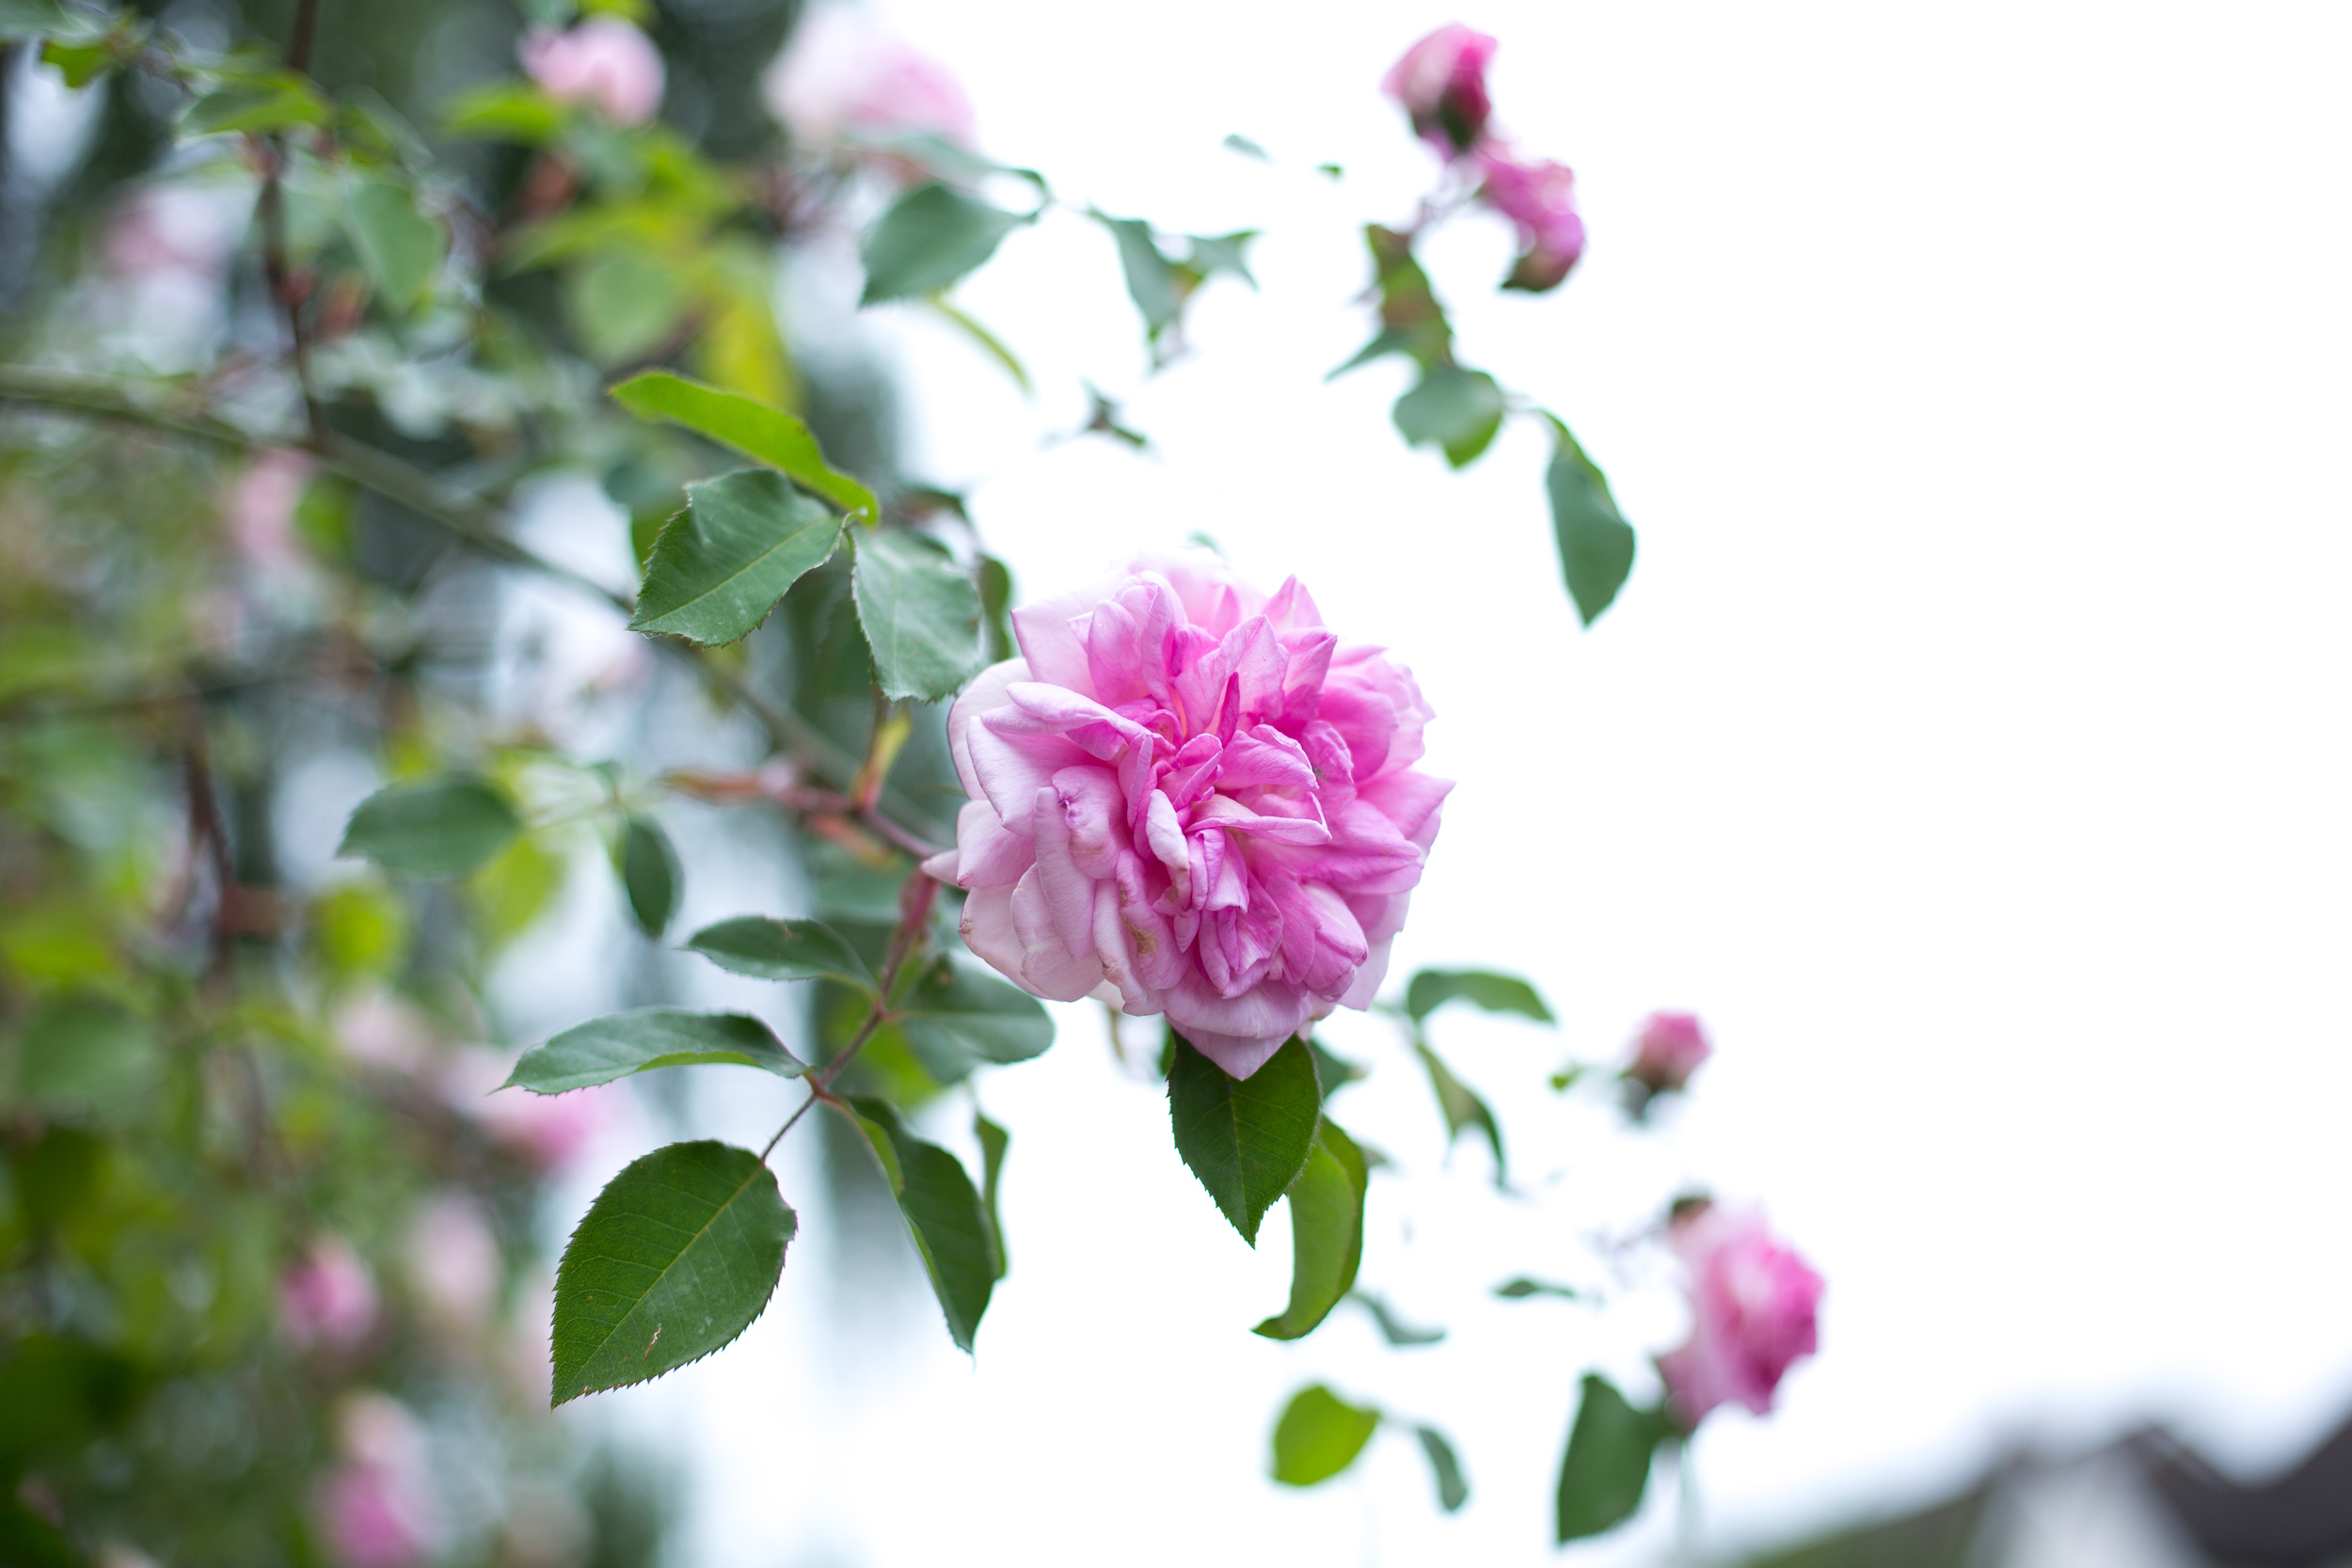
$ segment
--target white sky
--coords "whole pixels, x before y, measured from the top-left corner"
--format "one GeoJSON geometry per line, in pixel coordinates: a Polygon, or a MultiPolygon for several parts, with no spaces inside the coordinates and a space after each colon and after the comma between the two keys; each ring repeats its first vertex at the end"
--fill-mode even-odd
{"type": "MultiPolygon", "coordinates": [[[[1699,1010],[1722,1053],[1659,1147],[1620,1148],[1541,1086],[1564,1043],[1523,1025],[1441,1022],[1439,1037],[1501,1113],[1542,1203],[1502,1204],[1467,1145],[1443,1177],[1433,1114],[1408,1063],[1371,1022],[1333,1027],[1334,1044],[1380,1062],[1341,1117],[1415,1174],[1376,1183],[1364,1283],[1454,1333],[1442,1347],[1381,1348],[1359,1314],[1277,1347],[1246,1331],[1281,1302],[1288,1240],[1278,1219],[1252,1257],[1177,1163],[1150,1087],[1113,1072],[1094,1015],[1068,1013],[1047,1058],[989,1079],[983,1096],[1013,1132],[1007,1217],[1014,1265],[967,1364],[922,1307],[880,1308],[872,1334],[842,1338],[820,1237],[797,1243],[778,1302],[739,1346],[602,1414],[695,1452],[708,1481],[689,1560],[695,1566],[1240,1561],[1540,1563],[1575,1377],[1602,1363],[1630,1381],[1677,1331],[1672,1311],[1491,1304],[1483,1292],[1519,1273],[1580,1269],[1576,1229],[1624,1216],[1688,1176],[1766,1204],[1829,1279],[1822,1348],[1788,1384],[1782,1411],[1711,1421],[1697,1446],[1707,1539],[1772,1539],[1957,1481],[2009,1436],[2091,1440],[2145,1418],[2168,1418],[2234,1463],[2287,1457],[2352,1403],[2343,1195],[2352,1180],[2344,160],[2351,11],[2316,7],[1489,4],[1460,18],[1499,35],[1497,112],[1532,150],[1572,163],[1593,247],[1573,280],[1541,299],[1499,296],[1501,228],[1469,223],[1433,248],[1463,353],[1566,417],[1642,534],[1640,562],[1617,609],[1580,633],[1558,580],[1539,481],[1545,442],[1531,426],[1454,476],[1386,423],[1405,371],[1393,363],[1321,384],[1367,335],[1358,227],[1404,217],[1433,169],[1376,92],[1385,65],[1419,33],[1457,14],[1417,5],[1135,7],[894,0],[884,14],[961,71],[991,151],[1046,169],[1061,193],[1170,230],[1259,227],[1261,294],[1220,282],[1195,314],[1198,356],[1149,381],[1107,237],[1070,217],[1018,236],[959,295],[1038,375],[1035,408],[966,345],[912,316],[875,321],[908,386],[915,467],[968,487],[984,534],[1012,562],[1025,594],[1090,577],[1135,547],[1206,530],[1267,587],[1296,571],[1344,637],[1387,642],[1417,671],[1438,716],[1429,764],[1460,782],[1397,961],[1492,962],[1534,976],[1561,1011],[1565,1050],[1613,1051],[1643,1012],[1699,1010]],[[1266,1430],[1287,1391],[1312,1377],[1437,1420],[1456,1437],[1477,1490],[1470,1509],[1442,1518],[1409,1442],[1384,1437],[1360,1477],[1302,1496],[1261,1480],[1266,1430]],[[1140,459],[1102,441],[1040,450],[1080,418],[1080,376],[1123,397],[1158,453],[1140,459]],[[1218,149],[1245,132],[1276,154],[1273,170],[1218,149]]],[[[1575,1561],[1662,1561],[1674,1502],[1575,1561]]],[[[749,1138],[773,1125],[767,1091],[707,1098],[710,1125],[749,1138]]]]}

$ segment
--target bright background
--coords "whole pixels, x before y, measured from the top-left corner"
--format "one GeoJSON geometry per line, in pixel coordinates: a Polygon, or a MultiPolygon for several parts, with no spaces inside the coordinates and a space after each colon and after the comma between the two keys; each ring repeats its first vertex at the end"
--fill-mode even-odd
{"type": "MultiPolygon", "coordinates": [[[[984,1103],[1015,1132],[1005,1196],[1013,1266],[967,1363],[893,1253],[858,1270],[842,1243],[804,1235],[767,1316],[724,1356],[580,1411],[667,1445],[699,1486],[685,1561],[701,1568],[935,1563],[1540,1562],[1576,1374],[1597,1363],[1645,1392],[1645,1356],[1679,1332],[1671,1297],[1636,1293],[1620,1316],[1484,1295],[1513,1273],[1599,1279],[1580,1237],[1627,1227],[1683,1179],[1758,1200],[1829,1277],[1821,1355],[1791,1376],[1774,1418],[1718,1417],[1696,1444],[1699,1540],[1723,1551],[1937,1493],[2020,1437],[2075,1446],[2161,1418],[2234,1465],[2290,1458],[2352,1405],[2347,1023],[2352,519],[2346,9],[2337,6],[1487,4],[1461,18],[1498,35],[1497,113],[1528,148],[1576,166],[1593,246],[1567,288],[1543,299],[1497,295],[1508,236],[1472,219],[1428,250],[1467,357],[1563,413],[1610,475],[1642,550],[1619,606],[1580,633],[1558,579],[1531,424],[1458,477],[1388,427],[1400,362],[1322,382],[1368,335],[1359,226],[1406,218],[1435,168],[1374,89],[1390,59],[1451,12],[1423,6],[894,2],[882,13],[963,76],[993,154],[1047,169],[1064,197],[1183,231],[1260,226],[1259,294],[1220,280],[1196,302],[1193,358],[1150,379],[1106,235],[1066,214],[1014,238],[958,298],[1024,354],[1042,391],[1032,406],[964,342],[909,311],[865,318],[904,384],[911,467],[959,489],[1028,594],[1076,585],[1125,552],[1206,531],[1266,587],[1299,571],[1342,635],[1392,645],[1436,705],[1429,767],[1460,781],[1396,968],[1485,960],[1533,975],[1563,1016],[1561,1032],[1447,1015],[1438,1042],[1503,1115],[1525,1202],[1495,1198],[1484,1152],[1465,1143],[1448,1175],[1425,1088],[1375,1021],[1336,1020],[1326,1038],[1382,1069],[1339,1111],[1415,1178],[1376,1181],[1364,1283],[1453,1337],[1434,1351],[1389,1352],[1352,1307],[1295,1347],[1247,1334],[1283,1296],[1289,1245],[1279,1217],[1250,1255],[1174,1159],[1155,1090],[1120,1076],[1095,1012],[1070,1007],[1054,1053],[986,1081],[984,1103]],[[1307,1495],[1262,1480],[1273,1412],[1315,1377],[1452,1432],[1477,1490],[1462,1516],[1440,1517],[1410,1439],[1384,1435],[1353,1477],[1307,1495]],[[1721,1045],[1687,1110],[1644,1146],[1541,1086],[1565,1053],[1603,1056],[1658,1006],[1699,1009],[1721,1045]],[[1046,438],[1083,420],[1082,375],[1120,399],[1154,451],[1046,438]],[[1219,148],[1229,131],[1263,143],[1271,168],[1219,148]]],[[[1657,1486],[1641,1525],[1575,1560],[1659,1562],[1677,1550],[1673,1488],[1657,1486]]],[[[726,1082],[703,1098],[699,1126],[762,1138],[789,1094],[726,1082]]],[[[776,900],[704,880],[688,920],[776,900]]],[[[795,1136],[786,1191],[813,1185],[815,1144],[795,1136]]],[[[799,281],[804,303],[850,284],[819,266],[799,281]]]]}

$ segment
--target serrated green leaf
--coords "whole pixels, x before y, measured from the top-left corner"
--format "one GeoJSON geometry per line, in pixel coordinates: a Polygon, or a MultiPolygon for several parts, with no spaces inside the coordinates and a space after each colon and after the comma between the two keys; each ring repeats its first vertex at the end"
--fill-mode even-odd
{"type": "Polygon", "coordinates": [[[1561,1543],[1602,1533],[1637,1511],[1645,1489],[1655,1446],[1670,1431],[1660,1411],[1634,1408],[1610,1382],[1596,1374],[1587,1374],[1560,1474],[1556,1508],[1556,1540],[1561,1543]]]}
{"type": "Polygon", "coordinates": [[[1056,1034],[1052,1018],[1036,998],[973,959],[952,953],[943,955],[892,1003],[900,1026],[928,1066],[932,1055],[966,1056],[992,1063],[1008,1064],[1033,1059],[1051,1047],[1056,1034]]]}
{"type": "Polygon", "coordinates": [[[1003,1164],[1009,1150],[1009,1133],[1006,1129],[976,1111],[974,1120],[975,1134],[981,1147],[983,1163],[982,1205],[996,1243],[996,1278],[1001,1280],[1009,1271],[1009,1250],[1005,1242],[998,1200],[999,1182],[1003,1164]]]}
{"type": "Polygon", "coordinates": [[[1457,1456],[1445,1436],[1432,1426],[1422,1424],[1415,1427],[1416,1435],[1429,1463],[1440,1508],[1448,1513],[1457,1512],[1468,1500],[1470,1489],[1457,1456]]]}
{"type": "Polygon", "coordinates": [[[658,824],[646,816],[632,815],[624,822],[618,854],[618,867],[628,906],[639,927],[647,937],[659,939],[676,911],[682,885],[682,869],[670,839],[658,824]]]}
{"type": "Polygon", "coordinates": [[[605,1084],[637,1072],[676,1066],[716,1064],[753,1066],[784,1078],[801,1077],[808,1069],[785,1049],[763,1021],[739,1013],[705,1013],[675,1008],[648,1008],[594,1019],[562,1032],[524,1053],[501,1087],[520,1087],[543,1096],[605,1084]]]}
{"type": "Polygon", "coordinates": [[[1321,1098],[1311,1056],[1295,1035],[1248,1080],[1236,1081],[1171,1028],[1172,1055],[1168,1077],[1174,1141],[1180,1155],[1244,1240],[1253,1246],[1263,1214],[1295,1181],[1313,1152],[1320,1120],[1321,1098]]]}
{"type": "Polygon", "coordinates": [[[1497,1186],[1506,1185],[1506,1166],[1499,1123],[1483,1099],[1465,1085],[1427,1044],[1416,1040],[1415,1050],[1426,1071],[1449,1131],[1449,1148],[1466,1128],[1475,1126],[1485,1132],[1495,1159],[1497,1186]]]}
{"type": "Polygon", "coordinates": [[[447,238],[440,225],[419,210],[413,191],[405,184],[389,179],[355,177],[346,184],[344,218],[353,245],[373,285],[389,303],[401,311],[412,309],[425,296],[439,273],[447,249],[447,238]]]}
{"type": "Polygon", "coordinates": [[[723,1348],[757,1317],[772,1294],[797,1222],[765,1164],[747,1150],[710,1140],[669,1145],[634,1162],[605,1186],[565,1247],[557,1274],[552,1335],[552,1403],[647,1380],[723,1348]]]}
{"type": "Polygon", "coordinates": [[[914,1136],[893,1106],[878,1099],[856,1097],[848,1101],[882,1163],[941,1306],[952,1339],[968,1354],[1002,1268],[1001,1254],[981,1199],[961,1164],[949,1152],[914,1136]]]}
{"type": "Polygon", "coordinates": [[[1453,467],[1463,467],[1485,451],[1500,428],[1506,405],[1503,392],[1491,375],[1449,365],[1427,368],[1421,382],[1398,400],[1393,410],[1393,423],[1410,445],[1438,445],[1453,467]]]}
{"type": "Polygon", "coordinates": [[[748,914],[719,922],[697,932],[686,945],[724,969],[757,978],[781,981],[832,978],[873,994],[877,989],[867,966],[841,935],[820,921],[803,919],[784,920],[748,914]]]}
{"type": "Polygon", "coordinates": [[[1361,1153],[1344,1132],[1326,1118],[1321,1121],[1309,1161],[1285,1194],[1291,1215],[1294,1248],[1294,1270],[1289,1301],[1284,1311],[1257,1324],[1253,1332],[1267,1338],[1296,1340],[1315,1329],[1352,1288],[1360,1262],[1368,1174],[1361,1153]]]}
{"type": "Polygon", "coordinates": [[[971,576],[913,533],[894,530],[856,535],[853,592],[860,623],[872,655],[877,682],[888,698],[939,701],[952,695],[981,669],[980,600],[971,576]]]}
{"type": "Polygon", "coordinates": [[[1295,1393],[1279,1417],[1272,1437],[1272,1478],[1281,1483],[1300,1487],[1311,1486],[1336,1476],[1354,1463],[1382,1420],[1377,1408],[1350,1405],[1323,1385],[1312,1385],[1295,1393]]]}
{"type": "Polygon", "coordinates": [[[1554,1017],[1532,984],[1518,976],[1485,971],[1420,970],[1413,975],[1406,989],[1406,1009],[1417,1022],[1451,1001],[1465,1001],[1490,1012],[1515,1013],[1541,1022],[1555,1022],[1554,1017]]]}
{"type": "Polygon", "coordinates": [[[1353,1291],[1352,1298],[1366,1308],[1375,1321],[1385,1341],[1392,1348],[1411,1348],[1441,1343],[1447,1337],[1447,1330],[1441,1327],[1425,1328],[1404,1321],[1379,1297],[1361,1291],[1353,1291]]]}
{"type": "Polygon", "coordinates": [[[661,371],[640,373],[612,388],[609,394],[642,420],[675,422],[777,469],[868,527],[878,519],[878,503],[869,487],[830,465],[815,436],[798,418],[751,398],[661,371]]]}
{"type": "Polygon", "coordinates": [[[454,878],[471,872],[490,861],[520,833],[523,823],[504,795],[485,779],[464,775],[393,784],[364,800],[352,814],[337,854],[363,857],[397,874],[428,879],[454,878]]]}
{"type": "Polygon", "coordinates": [[[862,247],[861,259],[867,277],[861,305],[930,294],[946,289],[989,260],[1008,233],[1032,220],[1028,215],[1008,212],[938,182],[910,191],[884,214],[862,247]]]}
{"type": "Polygon", "coordinates": [[[769,468],[740,470],[687,486],[688,505],[665,525],[649,558],[631,628],[644,633],[673,635],[706,646],[734,642],[756,628],[792,583],[833,555],[843,531],[843,520],[769,468]]]}
{"type": "Polygon", "coordinates": [[[1564,578],[1583,626],[1590,626],[1613,603],[1629,574],[1636,553],[1635,532],[1620,515],[1604,475],[1592,462],[1564,425],[1554,419],[1555,452],[1545,477],[1564,578]]]}

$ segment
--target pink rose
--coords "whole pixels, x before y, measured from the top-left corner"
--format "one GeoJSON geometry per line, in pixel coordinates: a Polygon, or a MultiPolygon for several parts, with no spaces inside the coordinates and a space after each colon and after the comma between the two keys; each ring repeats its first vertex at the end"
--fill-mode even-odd
{"type": "Polygon", "coordinates": [[[1682,1089],[1695,1070],[1712,1054],[1712,1046],[1694,1014],[1659,1010],[1645,1018],[1636,1037],[1634,1056],[1624,1075],[1654,1095],[1682,1089]]]}
{"type": "Polygon", "coordinates": [[[1824,1281],[1796,1252],[1770,1237],[1760,1212],[1707,1204],[1673,1222],[1670,1243],[1687,1266],[1693,1318],[1691,1339],[1659,1360],[1677,1417],[1692,1427],[1717,1405],[1733,1400],[1758,1415],[1771,1410],[1776,1387],[1793,1361],[1817,1350],[1817,1310],[1824,1281]]]}
{"type": "Polygon", "coordinates": [[[811,8],[762,81],[767,101],[797,143],[809,147],[827,147],[849,137],[928,134],[968,147],[975,138],[975,110],[952,71],[863,16],[840,7],[811,8]]]}
{"type": "Polygon", "coordinates": [[[303,1258],[281,1275],[278,1290],[280,1324],[288,1339],[300,1351],[316,1346],[334,1351],[348,1351],[363,1341],[375,1323],[378,1300],[370,1271],[357,1254],[340,1236],[323,1235],[313,1242],[303,1258]]]}
{"type": "Polygon", "coordinates": [[[1450,160],[1470,154],[1483,139],[1491,108],[1484,73],[1499,41],[1457,23],[1440,27],[1412,45],[1385,76],[1381,88],[1406,109],[1416,133],[1450,160]]]}
{"type": "Polygon", "coordinates": [[[423,1434],[406,1409],[384,1394],[369,1391],[347,1396],[337,1411],[337,1444],[342,1458],[323,1479],[316,1497],[316,1513],[330,1557],[344,1568],[416,1568],[437,1555],[440,1522],[428,1473],[423,1434]]]}
{"type": "Polygon", "coordinates": [[[530,28],[517,46],[524,71],[553,98],[564,102],[591,101],[613,122],[629,126],[649,120],[660,107],[666,76],[660,55],[649,39],[634,25],[612,16],[596,16],[563,33],[546,27],[530,28]]]}
{"type": "Polygon", "coordinates": [[[1476,162],[1483,177],[1482,198],[1517,226],[1525,250],[1507,282],[1510,286],[1541,293],[1561,283],[1580,258],[1585,245],[1585,228],[1574,205],[1574,174],[1567,166],[1546,160],[1522,165],[1505,150],[1490,145],[1477,150],[1476,162]]]}
{"type": "Polygon", "coordinates": [[[931,875],[969,890],[961,926],[971,950],[1034,994],[1061,1001],[1095,994],[1136,1016],[1161,1015],[1233,1077],[1248,1077],[1302,1025],[1340,1006],[1365,1007],[1378,986],[1452,784],[1414,770],[1430,712],[1409,673],[1373,646],[1341,646],[1295,578],[1267,598],[1206,553],[1136,561],[1122,581],[1018,610],[1011,618],[1023,656],[983,672],[956,702],[947,722],[953,757],[971,800],[960,812],[957,847],[926,863],[931,875]]]}

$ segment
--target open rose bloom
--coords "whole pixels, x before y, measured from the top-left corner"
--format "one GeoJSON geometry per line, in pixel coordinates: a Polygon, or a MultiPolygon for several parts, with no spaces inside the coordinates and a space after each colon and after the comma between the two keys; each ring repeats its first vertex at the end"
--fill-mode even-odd
{"type": "Polygon", "coordinates": [[[1771,1236],[1759,1212],[1708,1205],[1674,1224],[1670,1242],[1688,1270],[1693,1322],[1691,1339],[1659,1360],[1676,1417],[1691,1427],[1718,1405],[1732,1401],[1759,1415],[1771,1410],[1777,1386],[1791,1364],[1818,1347],[1817,1310],[1824,1281],[1795,1251],[1771,1236]]]}
{"type": "Polygon", "coordinates": [[[1248,1078],[1299,1027],[1340,1006],[1367,1006],[1380,982],[1451,784],[1415,770],[1430,713],[1409,673],[1371,646],[1342,646],[1295,578],[1266,597],[1206,553],[1142,561],[1103,590],[1031,605],[1012,616],[1022,656],[983,672],[952,707],[948,726],[953,757],[971,800],[959,815],[957,847],[926,863],[932,875],[969,890],[961,928],[973,951],[1030,992],[1060,1001],[1096,995],[1136,1016],[1159,1014],[1233,1077],[1248,1078]]]}
{"type": "Polygon", "coordinates": [[[563,32],[534,26],[518,43],[518,55],[527,73],[550,96],[564,102],[591,102],[617,125],[636,125],[650,120],[661,105],[666,73],[659,50],[644,33],[627,22],[612,16],[596,16],[563,32]]]}
{"type": "Polygon", "coordinates": [[[1382,82],[1382,90],[1406,109],[1416,132],[1450,159],[1469,154],[1483,139],[1491,109],[1485,75],[1499,40],[1457,23],[1445,24],[1419,40],[1395,63],[1382,82]]]}

